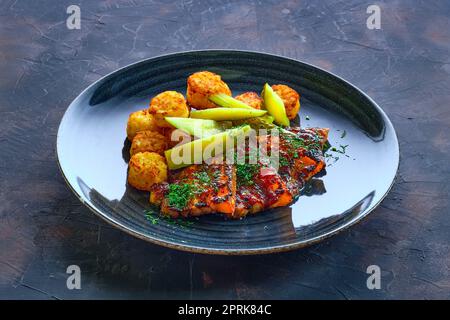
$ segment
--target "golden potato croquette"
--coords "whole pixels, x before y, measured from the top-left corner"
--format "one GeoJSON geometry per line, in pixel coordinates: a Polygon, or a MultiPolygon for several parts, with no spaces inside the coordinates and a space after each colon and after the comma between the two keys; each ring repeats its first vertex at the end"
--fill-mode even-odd
{"type": "Polygon", "coordinates": [[[156,130],[156,124],[152,115],[146,110],[140,110],[130,114],[127,125],[127,136],[130,141],[132,141],[137,132],[148,130],[156,130]]]}
{"type": "Polygon", "coordinates": [[[263,101],[256,92],[245,92],[235,97],[235,99],[236,99],[250,106],[255,109],[261,109],[263,104],[263,101]]]}
{"type": "Polygon", "coordinates": [[[286,111],[286,114],[289,120],[294,119],[297,115],[299,111],[300,107],[300,95],[293,89],[286,85],[279,84],[277,85],[271,85],[272,89],[280,96],[284,103],[286,111]]]}
{"type": "Polygon", "coordinates": [[[136,134],[132,141],[130,152],[130,157],[137,153],[142,152],[155,152],[159,154],[163,155],[165,150],[168,148],[168,142],[166,137],[162,134],[158,132],[146,130],[147,131],[141,131],[136,134]]]}
{"type": "Polygon", "coordinates": [[[214,73],[207,71],[200,71],[202,72],[197,72],[189,76],[187,80],[187,99],[189,106],[198,109],[205,109],[218,107],[214,103],[208,100],[208,97],[214,94],[221,93],[231,96],[231,91],[226,83],[222,81],[220,76],[214,73]]]}
{"type": "Polygon", "coordinates": [[[167,166],[164,157],[157,153],[151,152],[140,152],[142,153],[137,153],[132,156],[129,162],[128,181],[129,184],[137,189],[146,191],[150,191],[151,186],[157,183],[163,182],[167,180],[167,166]]]}
{"type": "Polygon", "coordinates": [[[170,124],[165,121],[164,117],[168,116],[175,117],[189,117],[189,110],[184,97],[182,94],[175,91],[166,91],[159,94],[152,99],[149,108],[149,112],[154,116],[156,123],[159,127],[166,128],[173,128],[170,124]]]}

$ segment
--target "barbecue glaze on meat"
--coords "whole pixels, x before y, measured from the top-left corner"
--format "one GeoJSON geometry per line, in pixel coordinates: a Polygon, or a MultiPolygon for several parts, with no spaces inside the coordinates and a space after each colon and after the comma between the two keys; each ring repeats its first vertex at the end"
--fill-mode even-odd
{"type": "MultiPolygon", "coordinates": [[[[306,182],[325,167],[323,148],[328,136],[328,129],[316,128],[289,128],[290,134],[282,131],[276,136],[266,135],[258,136],[258,145],[266,145],[268,152],[274,142],[279,148],[278,167],[265,159],[258,159],[257,163],[231,164],[196,164],[171,173],[168,182],[154,185],[150,195],[150,202],[161,207],[161,213],[175,218],[181,216],[196,216],[213,213],[221,213],[230,218],[239,218],[268,209],[288,205],[296,201],[306,182]]],[[[250,154],[247,146],[245,154],[250,154]]]]}

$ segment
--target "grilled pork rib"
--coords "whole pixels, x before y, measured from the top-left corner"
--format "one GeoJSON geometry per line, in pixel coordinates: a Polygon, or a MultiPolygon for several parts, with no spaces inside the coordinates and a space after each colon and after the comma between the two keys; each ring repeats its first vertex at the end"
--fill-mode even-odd
{"type": "MultiPolygon", "coordinates": [[[[323,153],[323,148],[328,136],[328,129],[314,128],[303,129],[297,128],[290,128],[291,134],[282,132],[277,136],[264,135],[258,137],[258,143],[267,145],[267,150],[270,150],[271,144],[276,142],[279,147],[279,165],[277,169],[269,162],[260,159],[256,164],[211,164],[192,165],[173,173],[169,179],[169,183],[155,184],[150,195],[150,202],[161,207],[161,213],[173,217],[186,216],[196,216],[213,213],[221,213],[231,218],[240,218],[266,209],[289,205],[297,198],[306,181],[322,170],[325,165],[323,153]]],[[[247,155],[250,150],[246,150],[247,155]]]]}

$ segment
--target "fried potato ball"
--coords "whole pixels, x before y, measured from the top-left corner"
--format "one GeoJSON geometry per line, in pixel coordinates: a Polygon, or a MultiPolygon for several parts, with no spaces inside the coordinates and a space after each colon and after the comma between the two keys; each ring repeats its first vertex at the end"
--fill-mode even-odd
{"type": "Polygon", "coordinates": [[[208,100],[208,97],[214,94],[221,93],[231,96],[231,91],[226,83],[222,81],[220,75],[207,71],[200,71],[202,72],[197,72],[189,76],[187,80],[187,95],[186,93],[188,104],[192,107],[198,109],[205,109],[218,107],[214,103],[208,100]]]}
{"type": "Polygon", "coordinates": [[[189,117],[189,110],[184,97],[182,94],[175,91],[166,91],[159,94],[152,99],[149,108],[149,112],[154,116],[157,126],[164,128],[173,128],[170,124],[166,122],[164,118],[165,116],[178,117],[189,117]]]}
{"type": "Polygon", "coordinates": [[[148,130],[156,130],[156,124],[153,116],[146,110],[140,110],[130,114],[127,125],[127,136],[130,141],[132,141],[137,132],[148,130]]]}
{"type": "Polygon", "coordinates": [[[167,166],[164,157],[157,153],[151,152],[142,152],[133,155],[129,161],[128,182],[129,184],[137,189],[146,191],[150,191],[151,186],[157,183],[167,181],[167,166]]]}
{"type": "Polygon", "coordinates": [[[271,86],[274,91],[280,96],[284,103],[287,117],[291,120],[295,118],[299,111],[300,107],[300,95],[293,89],[286,85],[279,84],[277,85],[273,85],[271,86]]]}
{"type": "Polygon", "coordinates": [[[245,92],[235,97],[235,99],[236,99],[250,106],[255,109],[261,109],[263,104],[263,101],[256,92],[245,92]]]}
{"type": "Polygon", "coordinates": [[[168,142],[166,137],[162,134],[158,132],[154,131],[147,130],[145,131],[141,131],[136,134],[132,141],[130,152],[130,157],[140,152],[155,152],[159,154],[163,155],[165,150],[168,148],[168,142]]]}

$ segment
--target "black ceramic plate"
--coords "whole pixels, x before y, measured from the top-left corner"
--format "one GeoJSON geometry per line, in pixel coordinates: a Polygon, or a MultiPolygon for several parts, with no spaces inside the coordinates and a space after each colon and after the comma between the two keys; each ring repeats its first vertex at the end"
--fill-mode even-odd
{"type": "Polygon", "coordinates": [[[64,115],[58,132],[57,153],[61,170],[69,185],[82,202],[98,215],[113,225],[135,236],[157,244],[192,252],[227,254],[251,254],[283,251],[301,247],[317,242],[350,226],[369,214],[383,199],[393,183],[399,160],[398,142],[391,122],[377,104],[358,89],[335,75],[305,63],[285,58],[259,53],[236,51],[211,50],[173,54],[146,60],[130,65],[104,77],[82,92],[71,104],[64,115]],[[345,154],[330,152],[337,160],[329,158],[326,174],[314,179],[297,202],[292,206],[271,210],[237,221],[226,220],[221,216],[204,216],[198,219],[176,221],[158,218],[157,214],[145,212],[148,208],[148,194],[129,187],[126,182],[128,154],[125,130],[128,116],[131,112],[146,108],[151,97],[165,90],[186,91],[186,77],[199,70],[209,70],[220,74],[235,94],[250,90],[260,92],[265,81],[270,84],[285,83],[301,93],[300,121],[303,127],[314,126],[330,128],[329,141],[337,148],[347,145],[345,154]]]}

